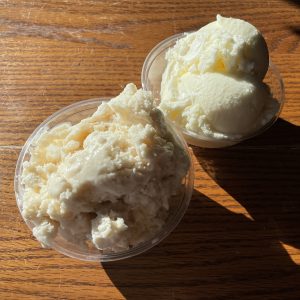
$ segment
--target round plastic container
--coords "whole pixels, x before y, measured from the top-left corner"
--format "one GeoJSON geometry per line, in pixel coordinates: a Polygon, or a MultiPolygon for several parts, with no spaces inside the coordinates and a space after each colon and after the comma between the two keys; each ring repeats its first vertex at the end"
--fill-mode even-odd
{"type": "MultiPolygon", "coordinates": [[[[181,133],[175,129],[169,122],[168,126],[174,136],[176,141],[181,145],[189,157],[190,163],[190,168],[184,178],[182,183],[181,194],[177,197],[172,198],[172,208],[167,219],[165,224],[160,232],[150,240],[142,243],[126,251],[114,253],[104,254],[93,246],[89,246],[88,248],[84,248],[79,245],[70,242],[58,234],[53,243],[52,248],[63,254],[77,259],[89,261],[100,261],[104,262],[118,260],[134,256],[146,251],[156,245],[171,233],[180,221],[184,214],[189,204],[193,188],[193,183],[194,175],[193,164],[188,147],[181,133]]],[[[68,122],[74,124],[90,115],[94,112],[101,102],[108,100],[106,99],[91,99],[75,103],[60,110],[48,118],[36,128],[26,142],[20,153],[16,167],[14,183],[16,199],[20,212],[22,211],[22,202],[24,191],[24,187],[21,182],[22,167],[24,162],[29,160],[30,156],[29,150],[35,143],[41,134],[46,131],[61,123],[68,122]]],[[[30,221],[24,220],[32,231],[34,225],[30,221]]]]}
{"type": "MultiPolygon", "coordinates": [[[[272,119],[258,130],[240,139],[218,139],[207,136],[203,134],[198,134],[181,127],[175,124],[182,132],[185,138],[188,143],[197,146],[209,148],[218,148],[230,146],[241,142],[245,140],[259,135],[272,126],[279,116],[284,103],[284,85],[277,67],[270,61],[269,69],[263,81],[268,85],[273,96],[279,103],[279,109],[272,119]]],[[[150,51],[145,60],[142,69],[141,78],[143,89],[151,91],[156,99],[160,100],[160,92],[162,75],[166,66],[165,53],[166,55],[167,50],[175,45],[176,41],[180,39],[186,35],[186,33],[180,33],[169,37],[158,44],[150,51]]]]}

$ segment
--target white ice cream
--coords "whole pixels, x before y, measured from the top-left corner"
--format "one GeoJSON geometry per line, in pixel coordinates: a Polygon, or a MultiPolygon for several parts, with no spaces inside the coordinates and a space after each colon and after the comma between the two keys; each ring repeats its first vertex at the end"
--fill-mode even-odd
{"type": "Polygon", "coordinates": [[[267,45],[261,33],[252,25],[242,20],[222,17],[218,15],[217,20],[203,27],[196,32],[188,34],[177,42],[175,46],[168,51],[166,55],[167,64],[162,77],[161,88],[161,102],[160,107],[166,116],[188,130],[216,138],[240,138],[251,133],[256,129],[266,124],[274,115],[278,108],[278,102],[273,100],[266,85],[261,82],[268,69],[269,62],[267,45]]]}
{"type": "Polygon", "coordinates": [[[181,93],[185,95],[184,105],[182,109],[182,113],[175,116],[171,109],[171,115],[176,118],[176,122],[194,132],[202,132],[208,136],[217,137],[229,136],[235,138],[239,138],[264,125],[273,115],[273,101],[264,85],[261,83],[250,78],[237,80],[233,77],[227,76],[221,73],[206,73],[200,76],[189,73],[182,76],[178,86],[181,93]]]}
{"type": "Polygon", "coordinates": [[[182,147],[177,144],[166,126],[161,112],[154,108],[152,94],[138,89],[130,83],[119,96],[106,103],[102,103],[93,115],[74,125],[64,123],[42,134],[32,149],[30,160],[23,165],[22,182],[24,186],[23,208],[22,213],[24,218],[34,223],[33,235],[45,246],[50,246],[58,233],[70,241],[84,246],[89,240],[96,247],[104,252],[124,250],[150,238],[161,229],[168,214],[170,202],[178,191],[189,167],[189,160],[182,147]]]}

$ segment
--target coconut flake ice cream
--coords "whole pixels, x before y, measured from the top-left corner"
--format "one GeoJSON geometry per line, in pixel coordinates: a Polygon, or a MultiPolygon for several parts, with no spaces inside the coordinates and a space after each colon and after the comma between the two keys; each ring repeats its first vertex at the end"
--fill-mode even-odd
{"type": "Polygon", "coordinates": [[[29,160],[23,163],[21,178],[24,189],[22,201],[22,214],[24,219],[34,224],[33,234],[45,247],[50,246],[58,234],[70,242],[85,246],[91,244],[105,253],[123,251],[149,239],[159,232],[165,223],[172,205],[172,199],[180,193],[183,179],[189,168],[189,159],[184,149],[178,144],[168,128],[160,111],[154,107],[153,98],[150,92],[139,90],[133,84],[129,84],[119,96],[101,104],[94,114],[76,124],[63,123],[41,134],[31,147],[29,160]]]}
{"type": "Polygon", "coordinates": [[[179,39],[174,47],[169,49],[166,55],[167,64],[162,77],[161,88],[161,99],[160,108],[166,116],[186,130],[216,139],[239,139],[252,133],[260,128],[270,121],[279,108],[278,102],[272,98],[269,89],[262,81],[268,69],[269,59],[267,45],[261,33],[251,24],[242,20],[222,17],[218,15],[217,20],[203,27],[196,32],[190,33],[179,39]]]}

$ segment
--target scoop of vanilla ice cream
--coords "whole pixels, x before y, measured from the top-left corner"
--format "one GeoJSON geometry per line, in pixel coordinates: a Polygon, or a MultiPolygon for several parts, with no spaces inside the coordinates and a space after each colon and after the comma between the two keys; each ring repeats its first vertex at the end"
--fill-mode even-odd
{"type": "Polygon", "coordinates": [[[259,79],[263,79],[268,70],[269,62],[269,55],[267,45],[263,35],[259,32],[255,26],[241,19],[228,18],[217,15],[216,21],[210,23],[200,29],[199,33],[203,34],[205,42],[202,46],[205,48],[203,60],[207,68],[211,70],[223,71],[226,73],[240,73],[249,74],[259,79]],[[205,63],[205,55],[207,56],[207,60],[213,64],[211,65],[205,63]],[[213,55],[214,57],[212,60],[208,58],[213,55]]]}
{"type": "Polygon", "coordinates": [[[182,180],[189,168],[189,159],[183,148],[175,140],[168,128],[160,111],[154,107],[152,93],[138,90],[134,84],[129,84],[119,96],[101,104],[94,114],[76,124],[63,123],[41,134],[30,151],[30,159],[23,164],[22,181],[24,188],[22,216],[34,224],[33,233],[44,246],[50,246],[58,233],[68,241],[86,247],[88,241],[97,248],[105,252],[125,250],[152,237],[161,229],[168,215],[170,202],[178,193],[181,188],[182,180]]]}
{"type": "Polygon", "coordinates": [[[174,46],[167,51],[166,56],[167,64],[162,77],[161,88],[161,99],[160,108],[168,118],[190,131],[207,135],[217,138],[240,138],[268,122],[274,115],[278,108],[278,103],[271,96],[267,87],[261,81],[264,77],[268,69],[269,62],[267,45],[261,33],[252,25],[242,20],[222,17],[218,15],[217,20],[203,27],[196,32],[187,34],[176,42],[174,46]]]}
{"type": "Polygon", "coordinates": [[[243,74],[252,75],[259,79],[263,79],[268,69],[269,63],[268,49],[265,41],[262,35],[254,26],[247,22],[239,19],[227,18],[217,15],[217,20],[208,24],[195,32],[187,34],[184,38],[178,40],[175,46],[167,52],[166,57],[169,68],[165,73],[173,76],[176,74],[180,75],[188,71],[197,74],[201,74],[207,72],[222,72],[226,74],[243,74]]]}
{"type": "Polygon", "coordinates": [[[207,73],[200,76],[188,73],[181,77],[178,86],[180,91],[188,100],[183,108],[177,108],[177,112],[181,117],[180,123],[185,125],[187,129],[196,132],[202,131],[207,135],[215,137],[227,135],[238,138],[250,132],[260,125],[261,114],[264,108],[265,100],[269,98],[268,92],[264,85],[252,79],[244,80],[242,79],[238,80],[220,73],[207,73]]]}

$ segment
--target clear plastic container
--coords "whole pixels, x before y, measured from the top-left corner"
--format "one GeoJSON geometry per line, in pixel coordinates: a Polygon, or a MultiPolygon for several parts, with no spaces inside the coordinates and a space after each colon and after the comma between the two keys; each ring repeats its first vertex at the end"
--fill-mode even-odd
{"type": "MultiPolygon", "coordinates": [[[[190,152],[186,143],[180,132],[175,129],[172,125],[168,123],[169,128],[173,134],[176,140],[183,148],[189,157],[190,163],[190,167],[182,183],[181,195],[173,199],[172,208],[164,226],[160,232],[150,240],[142,243],[126,251],[115,253],[104,254],[93,246],[87,248],[83,248],[76,244],[71,243],[58,234],[51,246],[55,250],[68,256],[82,260],[91,261],[110,261],[122,259],[134,256],[143,252],[151,248],[167,237],[180,221],[184,214],[189,204],[193,188],[194,171],[190,152]]],[[[68,122],[74,124],[92,114],[96,110],[100,103],[108,99],[91,99],[75,103],[60,110],[48,118],[36,128],[26,142],[20,153],[16,167],[14,183],[16,199],[20,212],[22,211],[22,200],[24,191],[24,187],[20,179],[22,172],[23,161],[29,161],[30,155],[29,149],[35,145],[34,144],[42,133],[61,123],[68,122]]],[[[28,227],[32,230],[34,226],[30,221],[26,221],[28,227]]]]}
{"type": "MultiPolygon", "coordinates": [[[[209,148],[218,148],[230,146],[241,142],[245,140],[259,135],[272,126],[279,116],[284,104],[284,85],[277,67],[270,61],[269,69],[263,81],[268,85],[273,96],[279,103],[279,109],[272,119],[266,124],[258,130],[240,139],[216,139],[205,135],[192,132],[175,124],[182,132],[185,138],[188,143],[197,146],[209,148]]],[[[186,35],[186,33],[180,33],[169,37],[158,44],[150,51],[145,60],[143,66],[141,76],[142,85],[143,89],[151,91],[156,99],[160,100],[160,92],[162,75],[166,66],[165,53],[166,55],[167,50],[175,45],[176,41],[180,39],[186,35]]]]}

